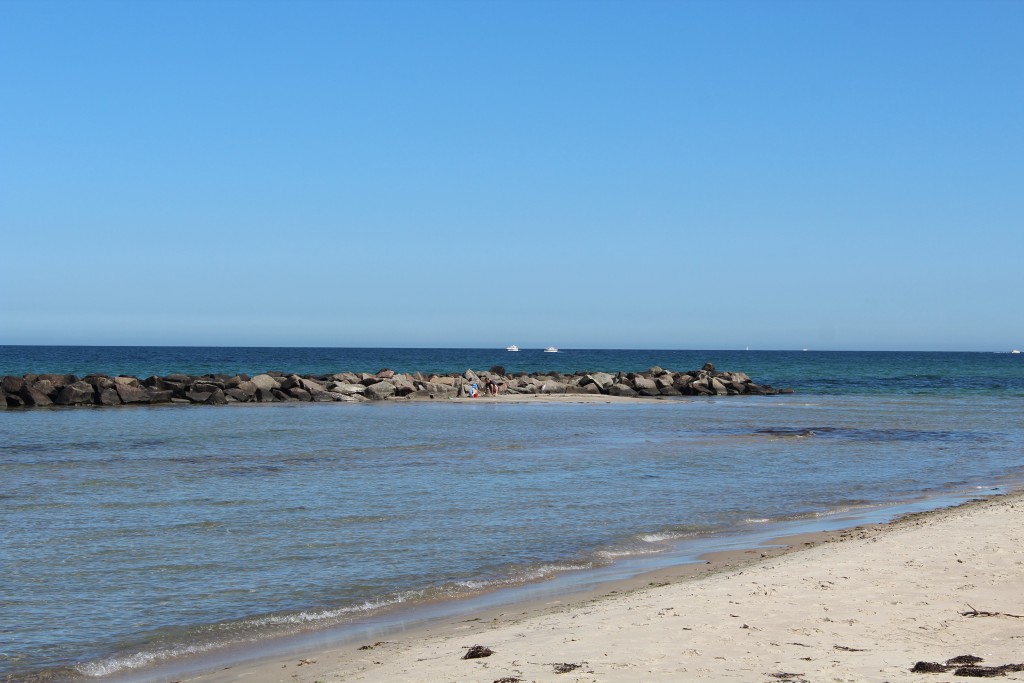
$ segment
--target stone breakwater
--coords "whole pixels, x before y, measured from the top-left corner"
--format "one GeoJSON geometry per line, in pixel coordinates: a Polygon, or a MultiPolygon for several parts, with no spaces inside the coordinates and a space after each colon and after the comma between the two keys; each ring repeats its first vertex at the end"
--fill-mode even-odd
{"type": "Polygon", "coordinates": [[[579,372],[570,376],[557,373],[507,373],[499,365],[483,372],[468,370],[460,375],[431,375],[399,373],[386,369],[373,374],[348,372],[324,375],[301,375],[270,371],[252,377],[242,374],[232,376],[213,374],[198,376],[174,374],[144,378],[95,374],[80,378],[74,375],[49,374],[0,377],[4,408],[59,406],[111,406],[143,404],[189,404],[224,405],[232,403],[319,402],[350,402],[388,400],[426,400],[470,397],[475,390],[482,397],[492,383],[499,395],[532,395],[581,394],[632,397],[718,396],[743,394],[768,395],[792,392],[756,384],[743,372],[719,372],[708,362],[702,369],[685,372],[672,372],[656,366],[639,373],[579,372]]]}

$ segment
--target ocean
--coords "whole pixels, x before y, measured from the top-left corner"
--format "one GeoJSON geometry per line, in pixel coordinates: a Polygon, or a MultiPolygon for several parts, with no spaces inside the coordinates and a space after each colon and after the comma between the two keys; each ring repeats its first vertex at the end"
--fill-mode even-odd
{"type": "Polygon", "coordinates": [[[747,543],[795,528],[847,525],[1015,488],[1024,476],[1024,359],[1011,354],[723,351],[589,350],[391,349],[0,346],[0,373],[163,374],[377,371],[457,372],[503,365],[507,371],[697,369],[708,361],[795,394],[659,400],[626,404],[474,404],[470,402],[264,405],[0,410],[0,677],[93,680],[122,676],[155,681],[161,669],[310,633],[342,635],[359,623],[528,586],[575,585],[690,560],[709,549],[747,543]]]}

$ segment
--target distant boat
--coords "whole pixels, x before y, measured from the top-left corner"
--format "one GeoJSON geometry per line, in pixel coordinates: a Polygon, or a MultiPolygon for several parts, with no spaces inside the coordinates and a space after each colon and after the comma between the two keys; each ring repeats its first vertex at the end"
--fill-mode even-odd
{"type": "Polygon", "coordinates": [[[543,351],[546,353],[556,353],[559,351],[558,348],[554,347],[548,347],[543,351]]]}
{"type": "Polygon", "coordinates": [[[1017,349],[1014,349],[1009,353],[1014,354],[1020,354],[1021,352],[1021,351],[1017,349]]]}
{"type": "Polygon", "coordinates": [[[520,348],[516,345],[511,345],[507,347],[506,346],[506,351],[513,352],[518,352],[520,348]]]}

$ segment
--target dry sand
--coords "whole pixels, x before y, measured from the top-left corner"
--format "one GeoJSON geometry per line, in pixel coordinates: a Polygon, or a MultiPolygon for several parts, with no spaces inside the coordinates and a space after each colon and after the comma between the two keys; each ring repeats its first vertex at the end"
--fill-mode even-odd
{"type": "MultiPolygon", "coordinates": [[[[787,551],[749,551],[714,557],[711,564],[666,571],[586,597],[512,609],[404,633],[365,650],[352,645],[236,667],[192,680],[265,682],[364,681],[512,682],[763,681],[967,681],[953,672],[922,674],[909,671],[920,660],[939,663],[967,653],[984,658],[983,665],[1024,664],[1024,617],[1024,585],[1024,496],[1013,494],[904,518],[888,525],[864,527],[819,536],[787,539],[787,551]],[[469,647],[477,644],[494,650],[487,658],[462,660],[469,647]],[[578,665],[569,672],[556,673],[561,664],[578,665]],[[971,610],[995,614],[971,616],[971,610]]],[[[1024,672],[1010,672],[1001,680],[1024,680],[1024,672]]]]}

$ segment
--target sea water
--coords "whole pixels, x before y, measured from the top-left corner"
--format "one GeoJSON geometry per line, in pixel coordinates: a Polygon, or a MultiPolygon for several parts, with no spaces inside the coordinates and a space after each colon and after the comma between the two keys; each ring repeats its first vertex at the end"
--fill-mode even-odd
{"type": "Polygon", "coordinates": [[[454,371],[500,364],[512,369],[637,370],[654,364],[680,371],[712,361],[721,369],[746,371],[757,381],[796,388],[792,396],[654,400],[633,404],[474,404],[470,402],[264,405],[8,410],[0,412],[0,675],[21,678],[45,672],[60,678],[97,678],[313,629],[337,627],[367,615],[558,577],[563,582],[640,558],[674,557],[689,544],[707,549],[780,521],[876,511],[897,502],[936,500],[1014,486],[1024,471],[1024,362],[1008,354],[876,354],[795,352],[567,351],[556,354],[480,350],[212,349],[106,348],[0,347],[0,373],[98,371],[142,376],[175,372],[398,370],[454,371]]]}

